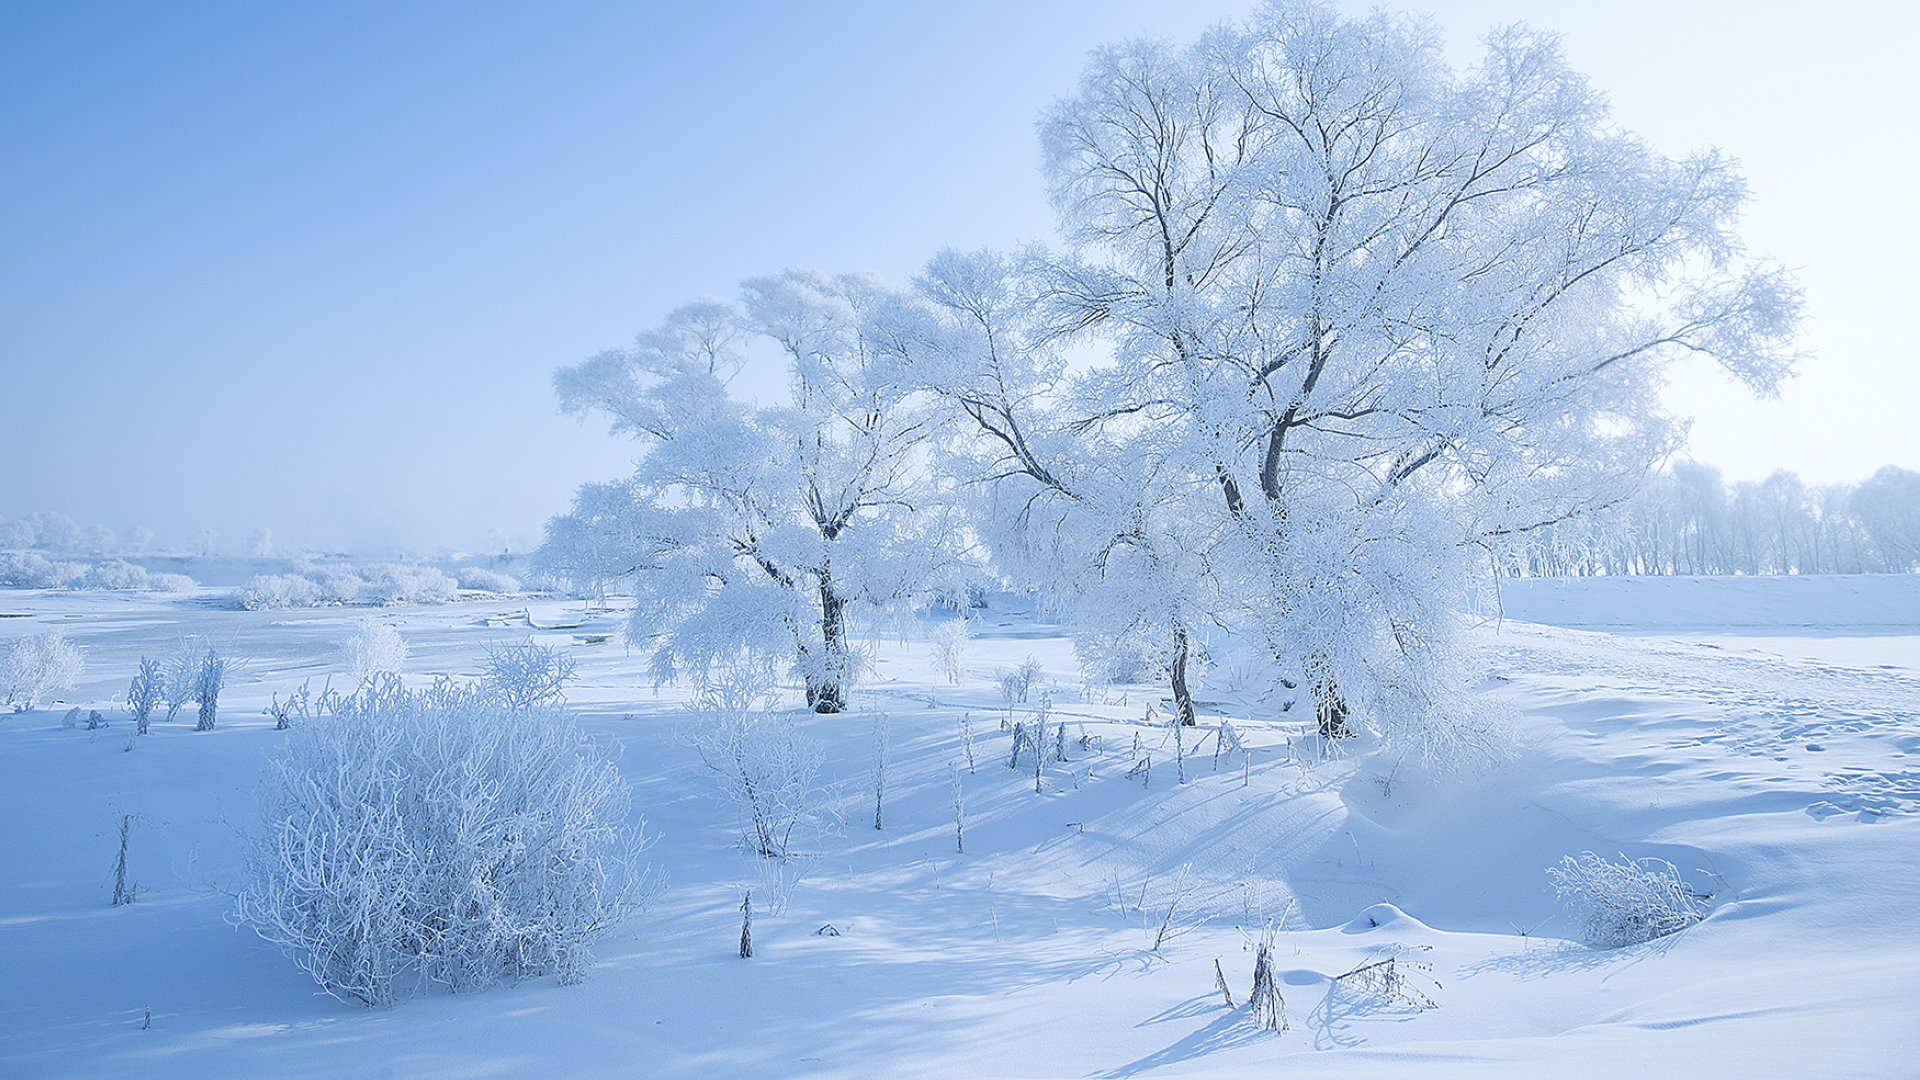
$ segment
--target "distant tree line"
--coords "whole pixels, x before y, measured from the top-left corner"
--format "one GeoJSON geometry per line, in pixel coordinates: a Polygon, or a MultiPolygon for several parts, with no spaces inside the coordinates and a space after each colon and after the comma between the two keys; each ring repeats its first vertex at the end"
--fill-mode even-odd
{"type": "Polygon", "coordinates": [[[1652,476],[1638,492],[1609,511],[1537,530],[1529,542],[1515,548],[1505,571],[1532,576],[1593,575],[1707,575],[1907,573],[1920,570],[1920,473],[1888,465],[1860,484],[1808,485],[1794,471],[1778,471],[1761,481],[1725,484],[1718,469],[1685,461],[1652,476]]]}
{"type": "Polygon", "coordinates": [[[39,550],[59,555],[99,555],[138,554],[144,552],[153,541],[153,532],[144,526],[136,526],[121,534],[102,524],[84,526],[59,512],[38,512],[21,519],[10,520],[0,516],[0,550],[11,551],[39,550]]]}

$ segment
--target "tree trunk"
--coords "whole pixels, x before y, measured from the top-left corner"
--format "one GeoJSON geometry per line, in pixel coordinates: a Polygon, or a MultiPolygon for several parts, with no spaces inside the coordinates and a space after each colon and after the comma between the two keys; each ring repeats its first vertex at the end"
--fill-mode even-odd
{"type": "Polygon", "coordinates": [[[1330,679],[1313,683],[1312,696],[1314,700],[1316,721],[1319,733],[1324,738],[1346,738],[1354,734],[1346,724],[1349,708],[1337,685],[1330,679]]]}
{"type": "Polygon", "coordinates": [[[1174,629],[1174,654],[1171,666],[1170,681],[1179,721],[1182,726],[1194,726],[1196,722],[1194,706],[1187,680],[1187,669],[1190,652],[1188,638],[1183,626],[1176,625],[1174,629]]]}
{"type": "Polygon", "coordinates": [[[848,666],[843,613],[845,602],[834,587],[830,572],[823,569],[819,575],[819,591],[822,608],[821,624],[823,643],[823,672],[808,674],[806,693],[808,705],[815,713],[830,714],[843,712],[846,706],[842,683],[848,666]]]}

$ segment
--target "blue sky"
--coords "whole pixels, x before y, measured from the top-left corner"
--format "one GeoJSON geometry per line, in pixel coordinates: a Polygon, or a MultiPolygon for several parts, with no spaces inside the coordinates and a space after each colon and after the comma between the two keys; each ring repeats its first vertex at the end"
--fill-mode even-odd
{"type": "MultiPolygon", "coordinates": [[[[286,546],[524,547],[581,482],[621,474],[633,449],[555,411],[548,381],[554,368],[627,341],[678,303],[787,265],[873,272],[900,283],[940,246],[1006,246],[1049,236],[1033,124],[1044,104],[1070,90],[1089,48],[1141,32],[1188,38],[1247,3],[899,4],[0,4],[0,393],[5,397],[0,516],[50,510],[119,527],[147,523],[168,544],[209,528],[230,548],[264,525],[286,546]]],[[[1920,392],[1901,315],[1914,291],[1913,106],[1905,55],[1917,18],[1870,3],[1785,7],[1696,2],[1569,5],[1460,0],[1428,4],[1466,59],[1475,34],[1515,17],[1563,31],[1572,61],[1613,97],[1619,121],[1675,154],[1712,142],[1743,158],[1756,198],[1746,233],[1756,247],[1804,269],[1817,358],[1775,404],[1744,404],[1708,373],[1683,375],[1674,404],[1697,415],[1695,455],[1743,478],[1790,466],[1813,480],[1861,479],[1881,463],[1920,468],[1920,436],[1906,414],[1920,392]]]]}

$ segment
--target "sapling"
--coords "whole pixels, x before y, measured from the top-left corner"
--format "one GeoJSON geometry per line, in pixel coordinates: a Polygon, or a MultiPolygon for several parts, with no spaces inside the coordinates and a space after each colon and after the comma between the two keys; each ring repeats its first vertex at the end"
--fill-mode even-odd
{"type": "Polygon", "coordinates": [[[168,662],[163,682],[164,698],[167,707],[166,722],[172,722],[181,708],[187,703],[194,700],[198,673],[198,655],[193,638],[187,638],[181,642],[177,652],[168,662]]]}
{"type": "Polygon", "coordinates": [[[935,651],[936,658],[949,683],[958,684],[962,678],[965,657],[972,635],[968,621],[963,617],[944,622],[929,633],[929,640],[935,651]]]}
{"type": "Polygon", "coordinates": [[[1135,731],[1132,749],[1133,765],[1125,775],[1126,779],[1140,779],[1144,788],[1150,788],[1151,768],[1152,760],[1150,752],[1144,750],[1140,734],[1135,731]]]}
{"type": "Polygon", "coordinates": [[[1235,1007],[1235,1003],[1225,977],[1219,957],[1215,961],[1216,989],[1221,993],[1226,1008],[1231,1009],[1235,1007]]]}
{"type": "Polygon", "coordinates": [[[751,934],[752,930],[751,890],[747,890],[741,903],[742,921],[739,943],[738,956],[743,959],[753,958],[753,950],[751,934]]]}
{"type": "Polygon", "coordinates": [[[996,669],[996,681],[1010,716],[1015,704],[1025,704],[1033,690],[1043,681],[1041,664],[1030,655],[1017,669],[996,669]]]}
{"type": "Polygon", "coordinates": [[[1035,719],[1032,740],[1034,775],[1034,790],[1038,795],[1042,790],[1045,754],[1042,748],[1051,708],[1051,694],[1043,694],[1040,700],[1035,719]]]}
{"type": "Polygon", "coordinates": [[[884,799],[888,773],[890,753],[888,719],[886,713],[877,713],[874,726],[874,759],[873,774],[875,807],[874,829],[883,830],[883,820],[884,799]]]}
{"type": "Polygon", "coordinates": [[[963,713],[960,723],[961,742],[966,757],[969,774],[976,772],[973,745],[973,734],[970,713],[963,713]]]}
{"type": "Polygon", "coordinates": [[[1238,731],[1232,724],[1230,719],[1223,718],[1216,733],[1213,757],[1214,767],[1217,770],[1222,753],[1227,750],[1243,753],[1245,748],[1238,731]]]}
{"type": "Polygon", "coordinates": [[[950,784],[955,815],[956,837],[956,849],[958,853],[964,854],[965,811],[962,787],[957,766],[950,766],[950,784]]]}
{"type": "Polygon", "coordinates": [[[215,727],[219,694],[224,687],[228,671],[229,660],[210,647],[199,663],[196,679],[194,695],[199,704],[198,720],[195,731],[210,731],[215,727]]]}
{"type": "Polygon", "coordinates": [[[1031,745],[1032,741],[1031,736],[1024,722],[1015,722],[1011,728],[1010,737],[1010,755],[1007,767],[1011,769],[1017,769],[1022,748],[1031,745]]]}
{"type": "Polygon", "coordinates": [[[132,815],[121,814],[119,824],[119,849],[116,864],[114,886],[111,905],[115,907],[133,903],[140,886],[127,884],[127,860],[130,831],[135,819],[132,815]]]}
{"type": "Polygon", "coordinates": [[[825,798],[816,781],[824,759],[820,750],[786,717],[766,707],[766,688],[746,672],[731,672],[708,686],[688,736],[696,753],[715,776],[723,798],[740,813],[745,842],[759,856],[778,859],[788,855],[795,833],[815,825],[825,798]]]}
{"type": "Polygon", "coordinates": [[[137,733],[141,735],[147,734],[151,713],[160,702],[163,688],[163,671],[158,661],[142,656],[139,662],[139,672],[132,678],[127,697],[128,707],[133,716],[137,733]]]}
{"type": "Polygon", "coordinates": [[[1023,690],[1022,701],[1026,700],[1026,693],[1044,684],[1043,670],[1041,665],[1034,656],[1029,655],[1022,663],[1017,671],[1022,684],[1023,690]]]}

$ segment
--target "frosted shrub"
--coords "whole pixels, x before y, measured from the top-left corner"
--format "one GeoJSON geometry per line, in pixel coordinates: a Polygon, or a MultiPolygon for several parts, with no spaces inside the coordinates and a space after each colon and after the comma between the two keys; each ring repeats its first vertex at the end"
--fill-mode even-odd
{"type": "Polygon", "coordinates": [[[456,578],[459,588],[496,594],[509,594],[518,593],[521,589],[521,582],[511,576],[477,567],[467,567],[457,571],[456,578]]]}
{"type": "Polygon", "coordinates": [[[1030,656],[1016,669],[996,669],[995,678],[1004,701],[1010,710],[1014,704],[1027,702],[1032,690],[1045,683],[1042,667],[1034,657],[1030,656]]]}
{"type": "Polygon", "coordinates": [[[518,645],[490,646],[487,651],[481,685],[497,702],[511,709],[527,709],[542,705],[556,704],[564,699],[564,686],[572,679],[575,669],[573,659],[559,648],[538,645],[530,641],[518,645]]]}
{"type": "Polygon", "coordinates": [[[144,590],[150,587],[150,576],[144,568],[121,560],[116,559],[98,563],[89,569],[81,583],[83,588],[106,590],[144,590]]]}
{"type": "Polygon", "coordinates": [[[35,552],[0,552],[0,585],[22,588],[49,589],[70,587],[84,576],[87,569],[83,564],[67,562],[55,562],[35,552]]]}
{"type": "Polygon", "coordinates": [[[365,568],[361,574],[362,584],[356,599],[361,602],[381,605],[446,603],[454,598],[458,586],[453,578],[434,568],[403,564],[382,564],[365,568]]]}
{"type": "Polygon", "coordinates": [[[1692,891],[1670,862],[1655,858],[1609,862],[1589,851],[1575,857],[1563,858],[1561,865],[1546,872],[1572,916],[1581,923],[1581,937],[1589,944],[1606,949],[1650,941],[1686,929],[1705,917],[1705,899],[1692,891]]]}
{"type": "Polygon", "coordinates": [[[210,648],[195,662],[193,679],[193,698],[199,706],[195,731],[209,731],[215,728],[219,693],[224,689],[231,662],[228,658],[210,648]]]}
{"type": "Polygon", "coordinates": [[[197,582],[187,574],[171,573],[149,573],[148,578],[148,588],[157,592],[176,594],[191,592],[197,587],[197,582]]]}
{"type": "Polygon", "coordinates": [[[630,793],[608,753],[554,709],[510,711],[483,696],[443,684],[422,693],[400,690],[395,680],[383,680],[288,731],[256,794],[260,830],[243,838],[243,874],[233,917],[279,947],[332,996],[379,1007],[419,988],[438,986],[457,992],[481,990],[499,981],[553,974],[563,983],[579,982],[591,964],[590,946],[606,931],[645,907],[652,888],[638,861],[640,834],[630,821],[630,793]]]}
{"type": "Polygon", "coordinates": [[[362,620],[356,631],[342,646],[350,676],[357,684],[380,674],[399,674],[408,654],[408,648],[396,628],[369,619],[362,620]]]}
{"type": "Polygon", "coordinates": [[[152,712],[162,703],[164,688],[164,672],[160,663],[143,655],[139,662],[139,670],[132,680],[127,693],[127,705],[134,718],[137,734],[147,734],[152,712]]]}
{"type": "Polygon", "coordinates": [[[246,610],[272,610],[313,606],[321,600],[321,590],[315,583],[303,577],[292,575],[256,575],[234,593],[234,605],[246,610]]]}
{"type": "Polygon", "coordinates": [[[337,566],[301,566],[297,564],[296,568],[318,589],[318,603],[343,604],[355,602],[365,586],[363,579],[349,568],[337,566]]]}
{"type": "Polygon", "coordinates": [[[957,684],[962,681],[964,661],[973,635],[966,619],[960,618],[945,621],[929,633],[928,638],[933,648],[937,662],[950,683],[957,684]]]}
{"type": "Polygon", "coordinates": [[[9,647],[0,663],[0,691],[5,693],[5,703],[17,711],[32,709],[38,701],[75,685],[84,665],[82,650],[68,640],[63,632],[56,630],[19,638],[9,647]]]}
{"type": "Polygon", "coordinates": [[[161,697],[167,707],[166,721],[171,722],[186,703],[193,701],[197,688],[199,669],[199,653],[195,638],[187,637],[180,642],[175,655],[168,660],[161,683],[161,697]]]}

